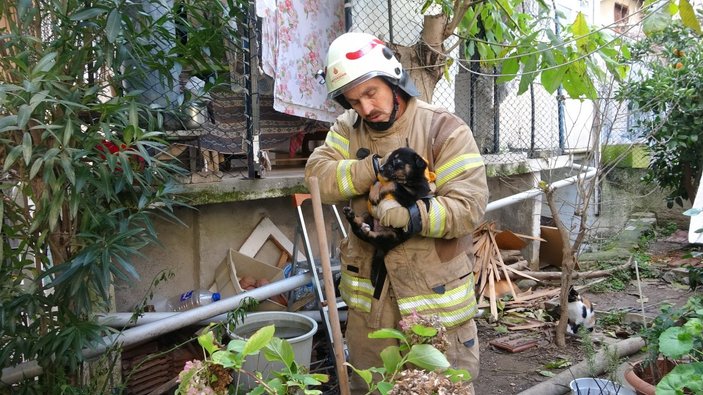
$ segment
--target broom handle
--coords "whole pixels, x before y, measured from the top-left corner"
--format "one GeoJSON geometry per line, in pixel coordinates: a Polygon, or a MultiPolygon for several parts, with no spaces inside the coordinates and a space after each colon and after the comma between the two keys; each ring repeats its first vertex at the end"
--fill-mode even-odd
{"type": "Polygon", "coordinates": [[[343,339],[339,319],[333,282],[333,278],[328,250],[328,244],[325,225],[323,215],[318,181],[317,177],[312,176],[309,180],[313,211],[318,239],[322,272],[329,319],[332,331],[334,352],[340,390],[340,395],[350,395],[350,389],[343,347],[343,339]]]}

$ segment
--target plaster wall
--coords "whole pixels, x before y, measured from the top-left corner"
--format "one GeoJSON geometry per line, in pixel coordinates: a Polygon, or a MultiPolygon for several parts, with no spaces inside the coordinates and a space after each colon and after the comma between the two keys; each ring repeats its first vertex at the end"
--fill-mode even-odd
{"type": "MultiPolygon", "coordinates": [[[[118,311],[127,311],[144,298],[153,279],[163,270],[170,270],[175,275],[172,279],[159,285],[154,291],[155,295],[172,296],[195,288],[208,288],[214,279],[214,272],[225,257],[229,247],[238,250],[263,217],[267,217],[293,242],[297,223],[297,213],[290,197],[262,199],[201,205],[194,209],[178,209],[176,214],[183,221],[184,225],[177,224],[161,220],[155,222],[161,245],[153,245],[142,250],[144,257],[137,257],[132,261],[141,277],[139,281],[116,281],[115,292],[118,311]]],[[[276,265],[280,255],[280,251],[269,239],[257,254],[256,259],[276,265]]],[[[309,202],[304,208],[308,228],[315,227],[309,202]]],[[[318,242],[313,238],[313,246],[318,242]]]]}
{"type": "MultiPolygon", "coordinates": [[[[196,288],[208,288],[213,280],[214,273],[229,248],[238,250],[263,217],[268,217],[290,241],[294,241],[298,218],[291,196],[278,197],[197,205],[196,209],[178,209],[176,214],[185,225],[159,220],[155,224],[161,245],[150,246],[142,250],[143,257],[137,257],[132,261],[141,277],[138,281],[116,281],[115,290],[117,310],[121,312],[129,311],[147,295],[151,282],[162,270],[171,270],[174,275],[172,279],[161,283],[154,290],[155,295],[171,296],[196,288]]],[[[486,215],[486,219],[495,220],[499,228],[508,229],[518,233],[531,234],[534,223],[534,201],[526,201],[486,215]]],[[[510,181],[501,177],[491,177],[489,181],[490,199],[494,200],[528,189],[533,182],[533,175],[512,175],[510,181]]],[[[302,206],[314,256],[319,257],[313,213],[309,199],[302,206]]],[[[280,251],[271,241],[267,241],[255,258],[272,265],[279,261],[280,251]]],[[[337,245],[341,237],[339,232],[332,230],[331,225],[335,220],[329,210],[324,210],[328,241],[337,245]]],[[[303,245],[299,242],[298,247],[302,251],[303,245]]],[[[529,247],[526,254],[532,253],[529,247]]],[[[239,181],[243,183],[252,181],[239,181]]]]}

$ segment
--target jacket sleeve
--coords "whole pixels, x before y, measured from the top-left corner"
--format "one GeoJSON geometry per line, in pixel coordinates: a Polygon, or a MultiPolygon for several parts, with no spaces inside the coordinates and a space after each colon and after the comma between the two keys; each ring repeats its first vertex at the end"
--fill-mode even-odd
{"type": "Polygon", "coordinates": [[[436,191],[434,197],[430,198],[428,202],[418,203],[422,224],[421,236],[440,238],[457,238],[471,233],[482,220],[488,200],[488,192],[485,167],[484,163],[472,134],[468,126],[463,123],[452,131],[440,131],[449,135],[442,144],[434,161],[436,191]]]}
{"type": "Polygon", "coordinates": [[[360,160],[356,160],[353,153],[349,153],[349,136],[350,130],[344,121],[347,114],[343,114],[331,128],[326,137],[324,144],[316,148],[310,156],[305,166],[305,181],[308,186],[311,175],[318,177],[321,199],[323,203],[331,204],[346,200],[356,196],[368,193],[370,187],[376,178],[372,155],[360,160]]]}

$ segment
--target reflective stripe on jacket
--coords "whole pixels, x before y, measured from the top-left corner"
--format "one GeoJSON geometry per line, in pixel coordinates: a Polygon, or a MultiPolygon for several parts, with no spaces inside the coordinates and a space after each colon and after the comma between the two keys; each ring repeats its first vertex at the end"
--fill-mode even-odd
{"type": "MultiPolygon", "coordinates": [[[[411,98],[402,116],[387,131],[378,132],[357,121],[357,114],[351,109],[341,115],[328,134],[324,144],[313,151],[306,165],[306,179],[313,175],[318,176],[322,201],[326,203],[339,203],[347,201],[357,213],[367,212],[366,195],[374,178],[366,162],[356,157],[357,152],[363,148],[382,157],[399,147],[409,146],[429,161],[429,168],[437,174],[435,196],[429,200],[429,209],[422,203],[418,204],[423,224],[421,233],[388,252],[385,258],[390,283],[402,314],[438,314],[447,327],[458,325],[473,317],[476,311],[473,277],[473,260],[471,233],[482,219],[488,198],[484,164],[470,130],[461,119],[441,108],[411,98]]],[[[371,261],[374,250],[371,245],[360,240],[350,233],[340,246],[343,273],[340,288],[343,298],[350,308],[365,312],[373,312],[377,300],[373,299],[373,288],[370,281],[371,261]]]]}

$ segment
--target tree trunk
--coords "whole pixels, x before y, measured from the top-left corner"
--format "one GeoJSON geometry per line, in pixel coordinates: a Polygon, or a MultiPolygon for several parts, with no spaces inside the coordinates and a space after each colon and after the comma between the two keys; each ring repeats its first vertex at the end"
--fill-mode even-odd
{"type": "Polygon", "coordinates": [[[572,274],[575,264],[575,257],[566,227],[561,220],[556,206],[554,194],[556,190],[552,188],[548,188],[545,192],[547,202],[552,213],[553,219],[561,237],[563,246],[562,255],[562,267],[560,297],[560,318],[556,329],[555,340],[555,344],[559,347],[565,347],[565,337],[568,320],[568,292],[571,285],[572,278],[572,274]]]}
{"type": "Polygon", "coordinates": [[[420,40],[412,46],[403,46],[390,43],[389,46],[395,53],[405,70],[407,70],[411,79],[421,93],[420,99],[427,102],[431,102],[436,85],[442,75],[446,57],[443,55],[444,51],[443,42],[445,39],[444,32],[447,21],[447,16],[443,14],[438,15],[428,15],[424,16],[424,22],[420,40]]]}

